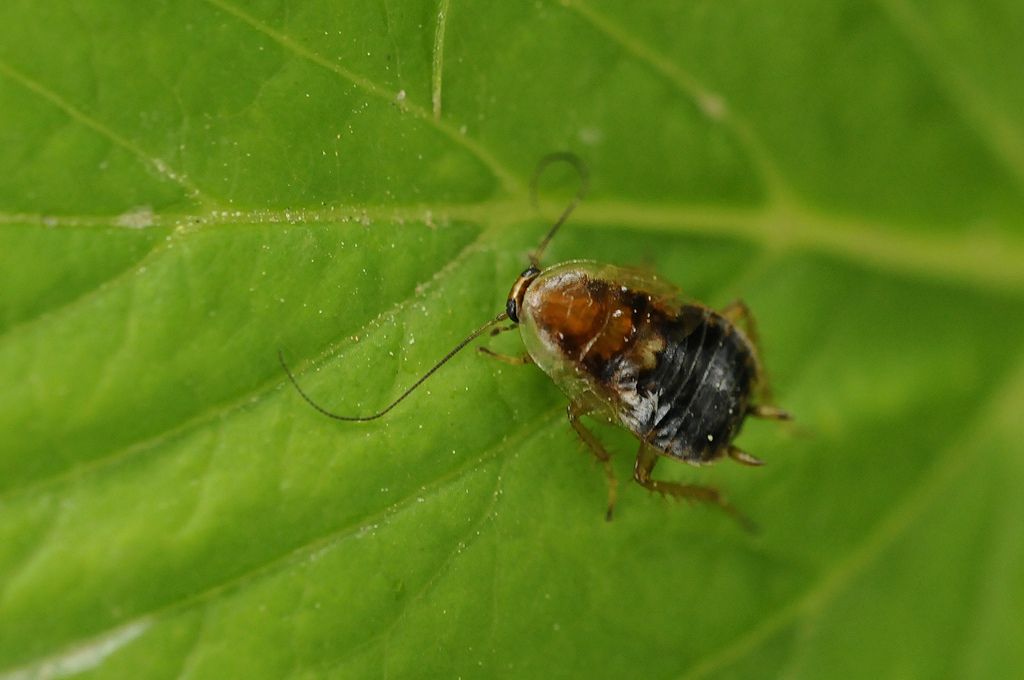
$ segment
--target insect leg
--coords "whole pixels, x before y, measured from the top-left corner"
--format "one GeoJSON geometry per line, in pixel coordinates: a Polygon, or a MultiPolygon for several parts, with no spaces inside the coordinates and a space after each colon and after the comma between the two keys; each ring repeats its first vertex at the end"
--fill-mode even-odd
{"type": "Polygon", "coordinates": [[[748,414],[759,418],[788,421],[792,419],[792,415],[787,411],[778,407],[769,405],[750,405],[747,410],[748,414]]]}
{"type": "Polygon", "coordinates": [[[634,480],[647,489],[661,494],[683,499],[715,505],[735,519],[746,531],[755,532],[756,526],[753,522],[727,501],[723,497],[719,491],[711,487],[677,482],[656,480],[651,477],[651,473],[657,461],[658,454],[645,443],[641,442],[634,469],[634,480]]]}
{"type": "Polygon", "coordinates": [[[729,446],[726,453],[730,458],[742,464],[750,466],[760,466],[764,464],[762,460],[734,446],[729,446]]]}
{"type": "Polygon", "coordinates": [[[757,382],[759,386],[759,396],[765,401],[771,401],[771,389],[763,370],[760,358],[760,340],[756,322],[751,311],[743,300],[735,299],[718,312],[731,323],[740,327],[750,343],[754,351],[757,377],[757,382]]]}
{"type": "Polygon", "coordinates": [[[614,508],[617,498],[617,481],[610,463],[611,456],[592,432],[583,425],[579,418],[590,411],[585,406],[577,402],[570,402],[567,408],[567,416],[570,424],[598,461],[602,463],[605,472],[608,489],[608,503],[605,520],[611,521],[614,508]]]}
{"type": "Polygon", "coordinates": [[[750,310],[744,301],[740,299],[736,299],[731,302],[722,309],[719,313],[733,324],[741,325],[744,332],[753,344],[759,345],[759,338],[756,323],[750,310]]]}
{"type": "Polygon", "coordinates": [[[489,335],[493,337],[505,332],[517,329],[519,325],[514,323],[512,324],[508,324],[504,326],[498,326],[492,329],[489,335]]]}
{"type": "MultiPolygon", "coordinates": [[[[757,395],[760,401],[769,404],[773,401],[771,385],[762,365],[760,355],[760,341],[756,322],[752,313],[746,303],[738,298],[727,305],[719,312],[722,316],[735,325],[740,326],[753,348],[757,379],[757,395]]],[[[754,406],[747,410],[753,416],[782,420],[791,420],[792,416],[785,411],[773,406],[754,406]]]]}
{"type": "Polygon", "coordinates": [[[515,356],[497,353],[485,347],[478,347],[478,352],[485,355],[508,364],[519,366],[531,364],[533,363],[532,357],[528,354],[524,354],[520,356],[515,356]]]}

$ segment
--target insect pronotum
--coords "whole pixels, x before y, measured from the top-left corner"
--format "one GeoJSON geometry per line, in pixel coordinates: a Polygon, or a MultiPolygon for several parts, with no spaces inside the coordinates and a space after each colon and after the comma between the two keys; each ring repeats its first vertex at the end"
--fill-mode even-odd
{"type": "Polygon", "coordinates": [[[391,411],[456,354],[491,328],[493,334],[519,327],[527,353],[518,357],[501,355],[482,347],[478,351],[510,364],[537,364],[569,396],[568,422],[595,457],[604,465],[608,488],[607,519],[611,519],[617,496],[617,483],[610,464],[610,453],[580,419],[586,414],[624,427],[640,441],[632,478],[643,487],[661,494],[716,505],[749,529],[753,524],[713,487],[652,479],[652,471],[661,456],[701,466],[726,457],[746,465],[759,466],[763,462],[732,444],[747,415],[778,420],[789,420],[789,413],[771,404],[770,392],[759,357],[754,318],[740,299],[717,311],[692,300],[681,300],[675,288],[649,273],[583,260],[568,261],[542,270],[539,262],[550,241],[588,191],[588,172],[582,161],[572,153],[560,152],[543,157],[531,180],[531,195],[535,204],[539,177],[552,162],[569,163],[579,175],[579,189],[530,256],[530,264],[515,281],[509,293],[505,310],[473,331],[387,406],[370,416],[343,416],[323,408],[303,391],[279,351],[278,358],[292,384],[305,401],[325,416],[342,421],[372,421],[391,411]],[[508,319],[512,325],[497,326],[508,319]]]}

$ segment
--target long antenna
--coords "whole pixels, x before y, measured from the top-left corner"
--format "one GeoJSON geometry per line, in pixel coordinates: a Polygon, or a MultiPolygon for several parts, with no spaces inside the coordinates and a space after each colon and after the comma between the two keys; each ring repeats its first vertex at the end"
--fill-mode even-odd
{"type": "Polygon", "coordinates": [[[303,399],[318,411],[324,415],[337,420],[346,421],[370,421],[381,417],[390,411],[407,397],[443,365],[468,344],[492,326],[508,318],[507,312],[503,312],[496,317],[475,330],[450,351],[420,378],[408,388],[396,399],[382,410],[370,416],[342,416],[331,412],[322,407],[310,398],[299,385],[284,359],[282,351],[278,351],[279,362],[293,385],[303,399]]]}
{"type": "Polygon", "coordinates": [[[587,193],[589,188],[589,172],[582,159],[570,152],[563,151],[549,154],[543,157],[538,163],[531,179],[530,188],[531,200],[535,208],[538,208],[538,182],[544,170],[552,163],[561,161],[570,164],[576,171],[579,177],[580,185],[576,194],[547,233],[536,249],[530,256],[531,265],[538,268],[541,255],[554,235],[571,214],[587,193]]]}

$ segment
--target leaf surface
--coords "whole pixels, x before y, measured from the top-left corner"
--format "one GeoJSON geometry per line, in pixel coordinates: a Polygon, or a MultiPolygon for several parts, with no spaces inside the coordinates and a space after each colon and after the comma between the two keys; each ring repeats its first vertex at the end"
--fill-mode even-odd
{"type": "MultiPolygon", "coordinates": [[[[1011,677],[1024,663],[1024,556],[1016,520],[1024,513],[1021,408],[1024,404],[1024,70],[1024,16],[1018,4],[957,2],[621,3],[610,2],[469,3],[188,0],[166,3],[89,0],[60,4],[10,0],[0,7],[0,511],[0,677],[632,677],[671,678],[1011,677]],[[338,424],[312,411],[285,381],[275,355],[281,348],[311,396],[340,413],[370,413],[396,396],[473,328],[498,312],[528,253],[574,187],[568,173],[546,175],[540,217],[526,191],[537,159],[560,148],[576,151],[589,165],[593,191],[545,255],[548,263],[581,258],[652,269],[713,306],[741,296],[754,310],[778,401],[798,416],[794,428],[750,421],[738,442],[770,463],[763,468],[658,466],[659,476],[719,486],[763,528],[752,537],[711,509],[673,505],[629,483],[636,440],[601,425],[621,483],[617,519],[603,522],[604,478],[564,421],[565,399],[545,375],[462,353],[384,420],[338,424]]],[[[512,333],[486,341],[499,352],[522,351],[512,333]]]]}

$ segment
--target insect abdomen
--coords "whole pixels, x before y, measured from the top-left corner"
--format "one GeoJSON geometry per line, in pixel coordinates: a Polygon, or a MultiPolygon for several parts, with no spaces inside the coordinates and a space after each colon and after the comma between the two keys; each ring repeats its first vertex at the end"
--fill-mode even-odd
{"type": "Polygon", "coordinates": [[[753,357],[746,339],[724,319],[701,307],[689,305],[665,329],[666,347],[658,356],[654,368],[638,374],[636,387],[639,398],[655,404],[642,430],[636,433],[657,448],[673,456],[694,461],[706,461],[714,458],[738,432],[746,411],[748,399],[755,375],[753,357]]]}

